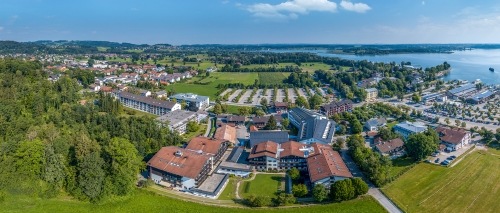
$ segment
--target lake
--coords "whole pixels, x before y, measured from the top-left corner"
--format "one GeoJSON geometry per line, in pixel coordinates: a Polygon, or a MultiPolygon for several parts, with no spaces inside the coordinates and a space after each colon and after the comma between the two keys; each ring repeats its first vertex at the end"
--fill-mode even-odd
{"type": "Polygon", "coordinates": [[[446,61],[451,65],[452,69],[449,75],[444,78],[446,80],[465,80],[472,81],[479,79],[486,84],[500,84],[500,49],[472,49],[474,50],[461,51],[457,51],[450,54],[398,54],[376,55],[355,55],[337,54],[329,53],[325,50],[310,50],[306,51],[300,50],[269,50],[272,52],[306,52],[315,53],[321,56],[330,57],[336,57],[354,60],[366,60],[376,62],[394,62],[399,63],[402,61],[407,61],[411,62],[413,66],[420,66],[424,68],[438,65],[446,61]],[[495,72],[490,72],[489,67],[495,68],[495,72]]]}

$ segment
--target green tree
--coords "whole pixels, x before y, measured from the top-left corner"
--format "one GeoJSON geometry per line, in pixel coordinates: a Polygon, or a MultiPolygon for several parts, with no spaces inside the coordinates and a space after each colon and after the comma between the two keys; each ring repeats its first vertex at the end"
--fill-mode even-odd
{"type": "Polygon", "coordinates": [[[354,119],[351,125],[351,130],[352,134],[358,134],[362,132],[363,128],[362,124],[358,121],[360,120],[354,119]]]}
{"type": "Polygon", "coordinates": [[[48,143],[45,147],[45,167],[43,173],[43,180],[47,182],[49,186],[49,188],[46,194],[49,197],[55,197],[63,186],[64,182],[66,176],[65,171],[66,170],[64,157],[60,154],[56,154],[52,145],[48,143]]]}
{"type": "Polygon", "coordinates": [[[295,102],[296,106],[301,107],[308,108],[306,109],[310,108],[309,105],[309,104],[306,99],[302,96],[301,96],[297,97],[297,98],[295,102]]]}
{"type": "Polygon", "coordinates": [[[141,167],[141,160],[138,155],[138,153],[134,146],[129,140],[122,138],[113,138],[105,149],[108,165],[110,165],[109,171],[109,179],[111,180],[113,187],[113,192],[118,195],[126,195],[133,191],[137,177],[141,167]]]}
{"type": "Polygon", "coordinates": [[[33,180],[39,179],[41,177],[42,173],[45,163],[45,155],[44,146],[42,141],[38,139],[31,141],[24,141],[20,143],[15,153],[15,165],[18,175],[21,176],[29,178],[33,180]]]}
{"type": "Polygon", "coordinates": [[[81,190],[85,195],[88,198],[92,201],[97,201],[102,194],[104,183],[105,173],[103,169],[104,161],[100,156],[98,152],[91,152],[83,157],[78,163],[79,174],[78,177],[78,184],[81,190]]]}
{"type": "Polygon", "coordinates": [[[239,107],[238,109],[239,115],[245,116],[249,115],[250,111],[248,107],[239,107]]]}
{"type": "Polygon", "coordinates": [[[284,128],[284,130],[289,128],[290,122],[291,121],[287,118],[284,118],[281,123],[282,127],[283,130],[284,128]]]}
{"type": "Polygon", "coordinates": [[[264,127],[264,130],[274,130],[278,129],[277,123],[276,120],[272,114],[269,118],[269,119],[264,127]]]}
{"type": "Polygon", "coordinates": [[[366,182],[365,182],[360,178],[353,178],[352,181],[352,186],[354,187],[355,195],[357,196],[365,194],[368,192],[369,188],[366,182]]]}
{"type": "Polygon", "coordinates": [[[302,184],[295,184],[297,185],[293,185],[292,190],[294,196],[297,197],[303,197],[307,195],[308,194],[308,190],[306,185],[302,184]]]}
{"type": "Polygon", "coordinates": [[[414,93],[412,96],[412,101],[416,103],[420,102],[421,100],[421,98],[419,94],[418,93],[414,93]]]}
{"type": "Polygon", "coordinates": [[[199,130],[200,128],[200,127],[196,121],[190,121],[186,124],[186,128],[187,132],[195,132],[199,130]]]}
{"type": "Polygon", "coordinates": [[[221,114],[222,114],[222,107],[220,103],[216,103],[218,104],[215,104],[213,112],[218,115],[221,114]]]}
{"type": "Polygon", "coordinates": [[[282,192],[280,193],[279,193],[275,199],[275,202],[276,206],[280,206],[293,204],[296,203],[296,198],[292,195],[294,194],[289,194],[282,192]]]}
{"type": "Polygon", "coordinates": [[[318,108],[322,105],[323,101],[322,97],[317,94],[313,95],[313,96],[309,98],[309,105],[311,109],[320,109],[318,108]]]}
{"type": "Polygon", "coordinates": [[[300,171],[296,168],[295,167],[287,171],[287,173],[293,181],[296,181],[300,179],[300,171]]]}
{"type": "Polygon", "coordinates": [[[345,179],[338,181],[334,182],[331,186],[331,190],[330,194],[333,200],[338,201],[343,201],[348,200],[354,197],[354,189],[350,183],[349,179],[345,179]]]}
{"type": "Polygon", "coordinates": [[[316,184],[313,189],[312,192],[314,200],[318,202],[321,202],[327,199],[328,197],[328,191],[324,185],[322,184],[316,184]]]}
{"type": "Polygon", "coordinates": [[[408,141],[405,144],[406,149],[409,156],[411,156],[414,160],[419,161],[423,159],[427,156],[428,156],[438,148],[439,141],[439,137],[436,132],[432,130],[428,130],[428,131],[421,133],[413,134],[408,137],[408,141]]]}

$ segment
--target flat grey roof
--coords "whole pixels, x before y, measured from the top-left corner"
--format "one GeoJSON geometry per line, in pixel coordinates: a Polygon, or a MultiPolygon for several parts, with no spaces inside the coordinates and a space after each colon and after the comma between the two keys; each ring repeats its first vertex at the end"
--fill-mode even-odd
{"type": "Polygon", "coordinates": [[[189,101],[192,102],[200,102],[205,101],[210,98],[206,96],[201,96],[196,94],[190,93],[181,93],[171,96],[171,98],[172,98],[189,101]]]}
{"type": "Polygon", "coordinates": [[[238,163],[226,161],[223,161],[219,166],[219,168],[234,169],[232,170],[248,171],[248,172],[252,171],[252,167],[250,165],[238,163]]]}
{"type": "Polygon", "coordinates": [[[227,175],[225,174],[220,174],[214,173],[205,180],[195,191],[199,191],[211,194],[216,194],[216,192],[224,183],[224,181],[227,181],[227,175]]]}
{"type": "Polygon", "coordinates": [[[173,111],[166,114],[155,119],[163,123],[168,122],[169,122],[170,125],[175,125],[182,122],[190,119],[195,116],[196,116],[196,113],[194,112],[183,110],[175,110],[177,111],[173,111]]]}

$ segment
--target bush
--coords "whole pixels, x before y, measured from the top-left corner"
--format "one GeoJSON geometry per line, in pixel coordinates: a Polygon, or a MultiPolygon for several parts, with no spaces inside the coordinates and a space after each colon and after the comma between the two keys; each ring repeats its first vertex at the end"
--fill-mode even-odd
{"type": "Polygon", "coordinates": [[[277,206],[287,205],[296,203],[296,198],[291,194],[284,193],[282,192],[281,194],[280,192],[274,200],[274,204],[277,206]]]}
{"type": "Polygon", "coordinates": [[[307,195],[308,194],[308,190],[306,185],[302,184],[297,184],[292,187],[292,191],[295,197],[303,197],[307,195]]]}
{"type": "Polygon", "coordinates": [[[360,178],[355,178],[351,180],[355,193],[356,198],[357,196],[362,195],[367,193],[369,188],[367,184],[360,178]]]}
{"type": "Polygon", "coordinates": [[[321,184],[318,184],[314,186],[313,191],[313,197],[317,202],[321,202],[327,199],[328,197],[328,191],[325,186],[321,184]]]}
{"type": "Polygon", "coordinates": [[[0,191],[0,202],[1,202],[5,201],[6,193],[4,191],[0,191]]]}
{"type": "Polygon", "coordinates": [[[354,192],[355,194],[355,192],[350,179],[343,179],[345,180],[337,181],[331,185],[330,191],[332,191],[330,193],[332,200],[338,201],[342,201],[349,200],[355,197],[354,192]]]}
{"type": "Polygon", "coordinates": [[[297,168],[293,168],[289,170],[287,171],[289,172],[287,172],[290,177],[293,181],[297,181],[300,177],[300,172],[297,168]]]}
{"type": "Polygon", "coordinates": [[[245,199],[246,204],[252,207],[259,207],[268,206],[271,204],[271,200],[269,197],[261,196],[249,195],[251,196],[247,196],[249,197],[245,199]]]}

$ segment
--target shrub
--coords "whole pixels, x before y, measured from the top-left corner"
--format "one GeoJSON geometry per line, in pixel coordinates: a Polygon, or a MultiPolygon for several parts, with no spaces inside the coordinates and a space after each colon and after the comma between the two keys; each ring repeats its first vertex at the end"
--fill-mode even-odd
{"type": "Polygon", "coordinates": [[[307,195],[308,194],[308,190],[306,185],[302,184],[297,184],[292,187],[292,191],[295,197],[303,197],[307,195]]]}
{"type": "Polygon", "coordinates": [[[312,193],[313,193],[313,197],[317,202],[321,202],[327,199],[328,197],[328,191],[325,186],[321,184],[318,184],[314,186],[312,193]]]}
{"type": "Polygon", "coordinates": [[[252,207],[259,207],[268,206],[271,204],[271,200],[269,197],[261,196],[249,195],[245,200],[246,204],[252,207]]]}

